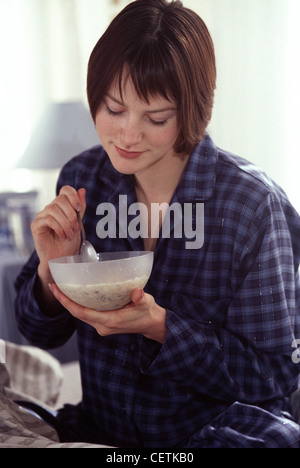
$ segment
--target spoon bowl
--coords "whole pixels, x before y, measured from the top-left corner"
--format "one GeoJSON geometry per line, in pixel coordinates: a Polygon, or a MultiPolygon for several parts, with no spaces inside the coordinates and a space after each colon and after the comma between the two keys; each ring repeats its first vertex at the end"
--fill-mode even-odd
{"type": "Polygon", "coordinates": [[[83,262],[97,262],[98,260],[98,256],[94,248],[90,242],[85,240],[85,241],[82,242],[80,250],[80,254],[83,262]]]}
{"type": "Polygon", "coordinates": [[[80,248],[80,252],[79,252],[83,262],[97,262],[98,260],[98,256],[96,251],[90,242],[86,240],[85,230],[79,212],[77,212],[77,217],[81,232],[82,240],[82,242],[80,248]]]}

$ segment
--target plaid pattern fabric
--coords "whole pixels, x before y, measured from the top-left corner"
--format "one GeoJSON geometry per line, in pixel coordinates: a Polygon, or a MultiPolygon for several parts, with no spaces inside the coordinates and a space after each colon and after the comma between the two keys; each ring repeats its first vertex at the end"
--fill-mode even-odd
{"type": "MultiPolygon", "coordinates": [[[[40,310],[34,295],[35,278],[38,261],[35,253],[22,271],[16,283],[18,294],[16,304],[17,318],[21,331],[32,343],[45,348],[61,346],[77,329],[83,389],[83,402],[77,407],[66,406],[59,415],[74,429],[82,428],[82,433],[75,436],[116,446],[174,447],[184,443],[237,401],[247,413],[249,405],[257,407],[257,438],[260,439],[260,428],[270,420],[264,416],[267,411],[279,412],[283,407],[283,400],[294,390],[300,366],[291,359],[293,340],[300,338],[300,291],[298,270],[300,254],[300,218],[281,189],[263,173],[250,163],[216,147],[207,134],[192,155],[171,203],[204,203],[204,245],[199,249],[185,249],[186,238],[159,238],[155,250],[153,270],[145,291],[153,295],[157,303],[167,309],[167,336],[163,346],[140,335],[118,335],[102,337],[91,327],[75,319],[66,312],[49,318],[40,310]]],[[[87,237],[99,251],[143,250],[143,238],[128,238],[99,239],[95,230],[100,217],[96,214],[97,206],[104,202],[113,203],[119,220],[119,195],[127,195],[128,205],[136,201],[133,176],[119,174],[115,171],[103,149],[100,145],[76,157],[62,169],[57,189],[66,184],[87,189],[87,207],[84,219],[87,237]]],[[[286,446],[286,437],[280,437],[279,430],[276,444],[286,446]]],[[[291,440],[295,440],[295,425],[290,430],[291,440]]]]}

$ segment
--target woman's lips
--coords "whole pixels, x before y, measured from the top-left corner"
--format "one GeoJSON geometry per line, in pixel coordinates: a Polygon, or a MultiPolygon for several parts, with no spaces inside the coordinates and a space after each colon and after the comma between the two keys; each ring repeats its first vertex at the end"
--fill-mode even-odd
{"type": "Polygon", "coordinates": [[[135,159],[142,155],[145,152],[130,152],[120,148],[115,145],[115,147],[120,156],[121,156],[128,159],[135,159]]]}

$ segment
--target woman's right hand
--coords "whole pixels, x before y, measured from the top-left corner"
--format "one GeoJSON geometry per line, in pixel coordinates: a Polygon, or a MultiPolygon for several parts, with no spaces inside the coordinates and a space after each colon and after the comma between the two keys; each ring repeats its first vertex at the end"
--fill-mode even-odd
{"type": "Polygon", "coordinates": [[[80,229],[77,218],[78,211],[82,218],[85,210],[85,195],[86,191],[82,188],[77,191],[72,187],[66,185],[60,189],[59,195],[53,201],[37,214],[31,225],[31,229],[34,241],[36,251],[40,261],[38,269],[38,273],[41,280],[48,283],[52,281],[51,275],[49,270],[48,261],[57,257],[77,254],[80,246],[80,229]]]}

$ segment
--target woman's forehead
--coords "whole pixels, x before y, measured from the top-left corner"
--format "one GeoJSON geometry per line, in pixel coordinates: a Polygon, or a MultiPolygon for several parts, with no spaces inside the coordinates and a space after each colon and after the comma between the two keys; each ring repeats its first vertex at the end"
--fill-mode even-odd
{"type": "Polygon", "coordinates": [[[171,104],[176,108],[176,102],[172,97],[168,89],[161,90],[146,86],[145,82],[143,87],[140,83],[135,83],[129,71],[125,69],[125,71],[119,73],[115,78],[106,93],[111,97],[113,97],[119,101],[125,103],[126,99],[134,97],[143,102],[148,104],[155,105],[159,106],[159,107],[168,105],[169,108],[171,104]]]}

